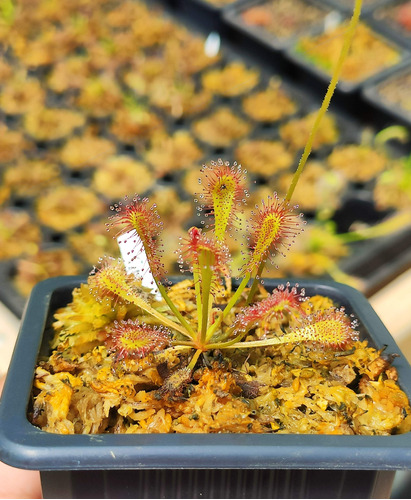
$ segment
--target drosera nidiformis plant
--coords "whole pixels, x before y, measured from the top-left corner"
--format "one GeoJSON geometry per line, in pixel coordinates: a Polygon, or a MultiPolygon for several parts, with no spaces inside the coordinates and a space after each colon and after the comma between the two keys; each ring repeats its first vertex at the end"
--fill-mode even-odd
{"type": "Polygon", "coordinates": [[[191,353],[183,375],[175,376],[180,381],[187,380],[201,355],[215,349],[255,348],[284,343],[314,342],[325,348],[345,348],[357,340],[356,322],[341,309],[333,307],[324,312],[304,316],[301,306],[305,299],[304,291],[289,285],[278,287],[267,297],[255,303],[253,301],[266,266],[275,254],[285,252],[303,229],[304,223],[297,207],[291,203],[292,195],[309,156],[314,138],[322,118],[327,111],[360,16],[361,0],[356,0],[353,15],[346,31],[343,46],[327,91],[298,166],[284,200],[275,193],[255,208],[248,224],[243,264],[238,276],[232,276],[230,269],[230,254],[227,243],[228,234],[236,232],[242,208],[247,201],[246,171],[239,165],[219,160],[203,166],[201,170],[200,189],[197,198],[200,213],[206,213],[212,222],[202,228],[192,227],[181,243],[179,261],[181,269],[191,271],[196,300],[196,311],[191,314],[180,310],[169,296],[166,276],[161,261],[161,237],[162,223],[154,205],[147,198],[133,197],[112,207],[114,213],[107,226],[118,229],[117,235],[133,243],[132,258],[145,251],[149,268],[144,271],[151,274],[164,302],[150,302],[150,295],[138,287],[139,280],[129,273],[122,261],[107,258],[90,276],[89,283],[96,296],[101,299],[107,296],[133,304],[145,312],[155,325],[122,320],[115,323],[108,344],[119,360],[129,357],[140,357],[166,345],[191,353]],[[291,314],[297,310],[305,320],[286,334],[248,342],[242,340],[251,329],[273,315],[291,314]],[[222,290],[227,300],[225,304],[216,306],[215,300],[222,290]],[[233,310],[241,300],[242,307],[232,319],[233,310]],[[232,290],[231,278],[238,278],[238,285],[232,290]]]}

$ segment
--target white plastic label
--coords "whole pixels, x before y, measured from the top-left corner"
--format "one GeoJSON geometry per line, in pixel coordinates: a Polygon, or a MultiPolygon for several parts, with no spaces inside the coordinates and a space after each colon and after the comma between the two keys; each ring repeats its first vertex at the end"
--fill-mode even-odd
{"type": "Polygon", "coordinates": [[[131,231],[118,237],[117,240],[120,250],[121,256],[128,274],[132,274],[137,278],[141,280],[144,287],[151,289],[158,299],[162,297],[154,280],[143,245],[139,237],[135,231],[131,231]]]}

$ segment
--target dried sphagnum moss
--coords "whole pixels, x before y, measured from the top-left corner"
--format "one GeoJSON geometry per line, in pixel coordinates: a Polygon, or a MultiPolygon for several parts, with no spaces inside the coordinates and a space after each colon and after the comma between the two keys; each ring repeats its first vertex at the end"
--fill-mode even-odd
{"type": "Polygon", "coordinates": [[[65,275],[77,275],[81,269],[79,263],[74,260],[71,254],[68,250],[60,248],[46,250],[40,250],[33,255],[22,259],[17,263],[16,273],[13,279],[14,285],[22,296],[27,297],[34,286],[39,282],[48,278],[65,275]]]}
{"type": "Polygon", "coordinates": [[[45,159],[36,160],[26,159],[21,159],[18,163],[10,166],[4,171],[4,184],[10,188],[12,192],[18,196],[27,197],[35,196],[41,194],[44,190],[58,185],[62,183],[60,168],[53,160],[45,159]]]}
{"type": "Polygon", "coordinates": [[[348,180],[356,182],[367,182],[375,177],[388,167],[388,159],[384,153],[366,145],[360,145],[350,144],[335,147],[331,154],[327,157],[327,162],[332,169],[342,174],[348,180]]]}
{"type": "Polygon", "coordinates": [[[38,197],[36,205],[36,214],[41,223],[46,226],[61,232],[71,229],[87,222],[95,216],[101,213],[103,209],[103,203],[98,198],[95,193],[88,188],[78,185],[72,185],[70,186],[59,186],[53,189],[46,191],[43,195],[38,197]]]}
{"type": "Polygon", "coordinates": [[[34,148],[33,144],[27,140],[22,132],[8,129],[6,125],[0,123],[0,163],[3,164],[11,162],[20,158],[22,151],[30,150],[34,148]]]}
{"type": "Polygon", "coordinates": [[[133,157],[125,155],[119,155],[109,158],[101,164],[99,169],[95,171],[93,178],[92,185],[94,189],[109,198],[115,199],[122,196],[127,190],[144,192],[153,185],[155,179],[153,174],[145,164],[139,161],[136,161],[133,157]]]}
{"type": "Polygon", "coordinates": [[[61,108],[36,108],[25,115],[23,125],[26,132],[35,139],[41,141],[52,141],[64,138],[71,134],[77,128],[82,127],[85,123],[85,119],[84,115],[76,111],[61,108]]]}
{"type": "Polygon", "coordinates": [[[177,80],[170,78],[158,78],[150,86],[148,98],[152,105],[165,111],[175,119],[179,119],[183,117],[191,117],[204,111],[211,106],[213,97],[210,91],[202,89],[196,89],[195,83],[189,78],[177,80]]]}
{"type": "MultiPolygon", "coordinates": [[[[368,346],[366,341],[357,341],[351,350],[343,352],[325,351],[308,344],[288,344],[253,350],[238,350],[209,353],[207,365],[195,369],[192,381],[178,394],[169,395],[160,388],[170,376],[185,377],[178,369],[185,363],[185,356],[171,347],[139,359],[125,359],[119,363],[103,344],[113,322],[138,316],[142,322],[149,319],[134,307],[108,297],[98,302],[87,284],[73,292],[73,302],[55,313],[55,334],[52,355],[36,369],[33,412],[30,417],[32,422],[47,432],[68,434],[79,433],[204,433],[229,432],[387,435],[396,432],[410,410],[407,398],[397,385],[397,374],[388,357],[368,346]]],[[[170,295],[181,311],[196,312],[192,281],[187,280],[171,288],[170,295]]],[[[247,341],[286,330],[298,321],[296,317],[285,315],[279,320],[273,319],[249,333],[247,341]]],[[[303,305],[307,312],[329,308],[331,299],[315,296],[303,305]]],[[[260,298],[267,293],[262,289],[260,298]]]]}
{"type": "MultiPolygon", "coordinates": [[[[364,80],[386,68],[390,67],[398,63],[401,58],[400,51],[382,38],[367,25],[360,23],[357,28],[350,51],[343,65],[341,79],[352,82],[364,80]]],[[[336,62],[343,43],[343,35],[347,27],[344,23],[335,28],[319,35],[313,36],[302,37],[297,45],[297,50],[315,64],[322,68],[328,73],[332,73],[333,66],[336,62]]]]}
{"type": "Polygon", "coordinates": [[[258,71],[252,69],[248,69],[242,62],[234,62],[221,69],[213,69],[204,74],[202,80],[204,88],[215,94],[227,97],[232,97],[242,95],[254,88],[257,84],[259,80],[259,75],[258,71]]]}
{"type": "Polygon", "coordinates": [[[92,167],[95,167],[102,163],[106,158],[114,155],[116,151],[116,147],[114,143],[106,138],[95,136],[91,134],[86,134],[80,137],[74,136],[67,141],[59,152],[60,159],[63,164],[72,169],[79,170],[92,167]]]}
{"type": "Polygon", "coordinates": [[[41,239],[41,232],[39,227],[26,212],[10,209],[4,209],[0,214],[0,259],[6,259],[15,258],[24,255],[32,254],[36,253],[39,247],[41,239]]]}
{"type": "Polygon", "coordinates": [[[156,134],[164,131],[164,125],[158,116],[142,106],[138,108],[122,109],[115,112],[112,119],[112,123],[110,127],[111,134],[119,141],[126,144],[135,145],[143,144],[156,134]]]}
{"type": "Polygon", "coordinates": [[[229,147],[236,141],[246,136],[251,131],[251,125],[241,118],[233,113],[230,108],[225,107],[221,107],[211,114],[193,123],[193,132],[196,137],[202,141],[215,147],[229,147]]]}
{"type": "Polygon", "coordinates": [[[5,113],[11,115],[20,115],[22,114],[43,106],[45,101],[45,91],[38,80],[33,78],[27,78],[25,74],[17,74],[3,86],[0,98],[0,109],[5,113]]]}
{"type": "Polygon", "coordinates": [[[280,82],[272,81],[267,89],[254,93],[244,98],[242,103],[244,112],[253,119],[260,122],[273,122],[293,114],[297,109],[297,105],[287,93],[280,85],[280,82]]]}
{"type": "Polygon", "coordinates": [[[183,131],[176,131],[173,135],[161,134],[152,139],[150,146],[145,153],[145,158],[149,164],[153,166],[155,172],[158,177],[192,166],[202,158],[204,153],[198,146],[190,133],[183,131]]]}
{"type": "Polygon", "coordinates": [[[250,173],[267,177],[279,171],[287,169],[291,166],[295,155],[291,153],[282,142],[278,141],[260,140],[243,140],[235,150],[235,155],[238,161],[242,164],[247,165],[247,169],[250,173]]]}

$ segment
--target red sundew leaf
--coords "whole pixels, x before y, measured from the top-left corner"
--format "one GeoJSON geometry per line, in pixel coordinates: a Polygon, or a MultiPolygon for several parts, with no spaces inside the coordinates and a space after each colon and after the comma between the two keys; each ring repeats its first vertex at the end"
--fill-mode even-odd
{"type": "Polygon", "coordinates": [[[293,212],[299,206],[293,206],[285,200],[280,200],[275,192],[273,197],[269,197],[267,203],[263,203],[261,207],[257,207],[257,211],[252,213],[252,217],[250,221],[250,241],[252,250],[250,258],[243,268],[242,273],[250,273],[269,257],[273,257],[275,253],[281,251],[281,247],[286,248],[292,243],[285,244],[286,239],[290,240],[300,233],[302,229],[301,215],[293,212]]]}
{"type": "Polygon", "coordinates": [[[188,238],[182,242],[181,252],[179,260],[181,265],[185,261],[189,264],[191,273],[194,270],[199,272],[199,262],[200,254],[207,252],[211,254],[213,259],[212,263],[213,273],[215,277],[224,276],[229,277],[229,267],[228,265],[230,257],[228,248],[223,244],[215,239],[209,238],[199,228],[193,227],[188,231],[188,238]]]}
{"type": "Polygon", "coordinates": [[[203,165],[202,171],[203,177],[199,179],[204,191],[198,195],[202,203],[201,209],[209,209],[214,216],[214,231],[217,240],[224,241],[227,227],[234,222],[236,215],[246,200],[248,193],[244,186],[246,176],[240,165],[234,163],[231,167],[229,162],[224,162],[220,159],[216,162],[212,161],[210,165],[203,165]]]}
{"type": "Polygon", "coordinates": [[[120,322],[115,322],[105,342],[110,353],[114,353],[116,361],[124,359],[135,359],[142,358],[154,351],[158,351],[164,349],[168,344],[171,337],[170,331],[166,328],[162,326],[153,326],[139,323],[138,320],[123,320],[120,322]]]}
{"type": "Polygon", "coordinates": [[[128,239],[135,240],[135,255],[144,248],[150,267],[151,271],[154,277],[161,279],[164,275],[164,266],[161,261],[162,250],[160,246],[158,237],[162,230],[163,226],[155,205],[148,206],[149,201],[147,197],[142,199],[136,195],[129,204],[127,198],[124,200],[126,204],[120,202],[109,208],[117,213],[109,218],[108,229],[116,226],[120,226],[120,230],[114,237],[123,236],[128,239]]]}
{"type": "Polygon", "coordinates": [[[133,275],[128,275],[121,259],[116,259],[112,257],[106,257],[102,259],[101,258],[99,267],[96,266],[90,274],[88,281],[88,283],[93,294],[97,299],[101,299],[105,297],[118,298],[126,299],[129,294],[130,285],[134,279],[133,275]]]}
{"type": "Polygon", "coordinates": [[[294,330],[284,336],[290,342],[312,342],[324,348],[338,349],[340,350],[344,349],[358,339],[359,335],[355,329],[358,324],[357,320],[352,320],[345,312],[344,308],[337,308],[333,307],[324,311],[319,311],[308,317],[306,325],[300,328],[294,330]]]}
{"type": "Polygon", "coordinates": [[[299,314],[304,314],[301,308],[301,302],[306,300],[304,289],[298,290],[298,284],[290,288],[290,282],[285,285],[280,285],[266,298],[246,308],[236,317],[235,326],[236,331],[245,331],[262,321],[268,321],[273,317],[279,318],[286,312],[295,311],[299,311],[299,314]]]}
{"type": "Polygon", "coordinates": [[[97,300],[101,300],[106,296],[110,296],[117,299],[121,299],[127,303],[132,303],[157,319],[160,323],[187,335],[187,331],[180,325],[158,311],[150,305],[151,301],[144,294],[136,285],[135,276],[127,274],[123,261],[110,258],[102,263],[100,270],[96,268],[90,276],[88,281],[89,285],[97,300]]]}

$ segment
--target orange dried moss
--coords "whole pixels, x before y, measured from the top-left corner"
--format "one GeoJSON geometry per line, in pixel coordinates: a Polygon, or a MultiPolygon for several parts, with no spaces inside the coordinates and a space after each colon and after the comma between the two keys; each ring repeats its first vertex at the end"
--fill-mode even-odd
{"type": "MultiPolygon", "coordinates": [[[[207,365],[200,365],[191,377],[186,368],[187,358],[184,352],[169,348],[142,358],[118,360],[104,346],[105,339],[111,330],[113,322],[129,318],[144,323],[147,318],[141,310],[109,298],[101,302],[90,292],[87,284],[73,293],[73,302],[58,311],[54,327],[56,332],[51,356],[37,367],[35,380],[34,409],[30,417],[32,422],[47,432],[62,433],[246,433],[371,434],[387,435],[397,432],[404,424],[405,415],[411,411],[406,395],[398,387],[396,370],[382,352],[368,346],[366,341],[355,341],[349,351],[335,353],[332,349],[316,349],[314,345],[286,344],[255,350],[231,350],[207,354],[207,365]],[[354,380],[360,380],[356,390],[354,380]],[[84,316],[84,324],[78,319],[84,316]]],[[[247,341],[298,327],[298,306],[293,314],[271,315],[269,320],[249,333],[247,341]]],[[[170,293],[181,311],[196,311],[193,282],[187,280],[174,286],[170,293]]],[[[326,312],[332,303],[327,297],[315,296],[302,304],[305,313],[314,317],[328,317],[326,312]]],[[[259,300],[268,295],[262,288],[259,300]]]]}
{"type": "Polygon", "coordinates": [[[164,130],[164,125],[158,116],[154,113],[143,107],[135,107],[130,109],[124,108],[119,110],[114,113],[111,126],[110,127],[110,131],[119,141],[124,143],[138,146],[139,144],[149,140],[157,134],[160,133],[164,130]]]}
{"type": "Polygon", "coordinates": [[[252,94],[244,98],[242,103],[244,112],[253,119],[262,122],[273,122],[293,114],[297,109],[297,105],[282,87],[279,81],[272,81],[267,89],[252,94]]]}
{"type": "Polygon", "coordinates": [[[102,163],[106,158],[112,156],[116,151],[116,147],[113,142],[105,138],[91,135],[92,134],[86,134],[79,137],[76,136],[69,139],[59,151],[61,161],[70,168],[75,169],[82,169],[91,167],[95,167],[102,163]]]}
{"type": "Polygon", "coordinates": [[[241,139],[249,133],[251,129],[251,125],[241,118],[233,113],[229,108],[222,107],[210,115],[193,123],[193,132],[197,138],[208,144],[217,147],[227,147],[237,140],[241,139]]]}
{"type": "Polygon", "coordinates": [[[151,146],[147,151],[145,155],[146,160],[154,167],[157,176],[161,177],[168,173],[172,173],[181,169],[190,167],[199,161],[202,157],[203,153],[189,132],[183,131],[178,131],[171,136],[165,135],[159,135],[151,142],[151,146]]]}
{"type": "Polygon", "coordinates": [[[26,78],[24,74],[16,74],[13,79],[9,80],[2,90],[0,97],[0,107],[6,114],[17,115],[25,113],[38,108],[44,106],[45,98],[46,93],[39,80],[32,78],[26,78]]]}
{"type": "Polygon", "coordinates": [[[388,166],[388,159],[384,153],[365,145],[358,145],[353,144],[334,147],[333,152],[327,157],[327,162],[333,170],[342,174],[348,180],[356,182],[366,182],[377,176],[381,172],[388,166]]]}
{"type": "Polygon", "coordinates": [[[58,108],[38,108],[31,111],[25,115],[23,125],[26,132],[35,139],[41,141],[51,141],[61,139],[66,137],[76,129],[82,127],[85,123],[85,118],[81,112],[58,108]]]}
{"type": "MultiPolygon", "coordinates": [[[[316,117],[316,113],[314,112],[304,117],[291,120],[280,127],[280,138],[294,150],[300,150],[305,146],[316,117]]],[[[325,115],[321,122],[313,143],[313,150],[318,149],[322,146],[336,143],[339,136],[338,128],[335,117],[331,115],[325,115]]]]}
{"type": "Polygon", "coordinates": [[[153,174],[144,163],[134,160],[131,156],[120,155],[109,158],[101,164],[100,168],[94,173],[92,184],[95,190],[111,199],[116,199],[122,196],[126,192],[130,191],[135,192],[144,192],[153,185],[155,179],[153,174]]]}
{"type": "MultiPolygon", "coordinates": [[[[363,80],[399,62],[401,58],[400,51],[393,47],[390,43],[386,41],[365,24],[361,23],[357,27],[350,51],[342,67],[341,79],[352,82],[363,80]]],[[[330,74],[336,62],[343,43],[343,36],[346,29],[346,24],[341,24],[335,28],[327,31],[326,33],[315,36],[301,38],[297,45],[297,50],[307,57],[313,64],[317,65],[330,74]]]]}
{"type": "Polygon", "coordinates": [[[34,255],[20,260],[17,264],[16,274],[13,280],[14,284],[20,293],[25,297],[29,295],[34,285],[47,278],[65,275],[76,275],[80,273],[81,267],[73,258],[70,252],[64,249],[53,249],[49,250],[40,250],[34,255]]]}
{"type": "Polygon", "coordinates": [[[257,70],[249,69],[242,63],[238,62],[234,62],[221,69],[210,70],[204,74],[202,80],[204,88],[216,94],[228,97],[232,97],[242,95],[255,87],[259,80],[259,73],[257,70]]]}
{"type": "Polygon", "coordinates": [[[268,177],[282,170],[287,169],[291,166],[294,160],[294,154],[289,151],[283,143],[279,141],[257,140],[249,140],[241,142],[235,151],[235,156],[238,162],[247,166],[247,171],[251,173],[263,176],[268,177]]]}
{"type": "Polygon", "coordinates": [[[7,163],[13,161],[17,159],[21,156],[23,152],[33,149],[33,144],[28,141],[20,131],[9,130],[7,126],[3,124],[0,124],[0,163],[7,163]]]}
{"type": "Polygon", "coordinates": [[[4,173],[4,182],[13,192],[19,196],[28,197],[38,195],[43,193],[45,189],[61,184],[60,168],[54,161],[45,159],[43,160],[35,160],[21,159],[18,164],[8,167],[4,173]]]}
{"type": "Polygon", "coordinates": [[[37,252],[41,239],[41,232],[39,226],[35,224],[27,213],[20,211],[7,209],[0,212],[0,259],[8,259],[17,257],[26,254],[33,254],[37,252]]]}

